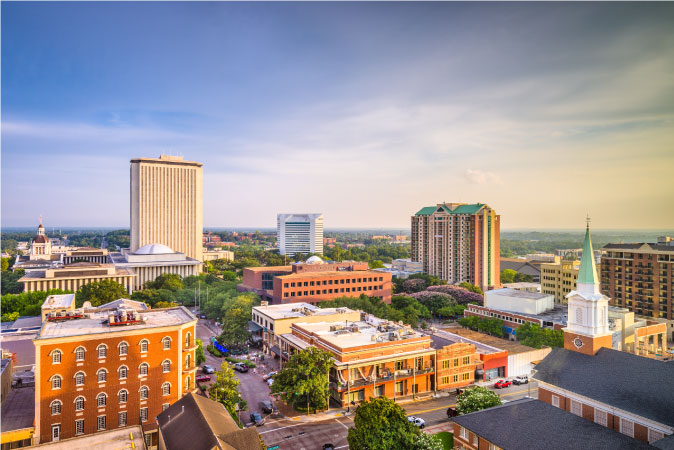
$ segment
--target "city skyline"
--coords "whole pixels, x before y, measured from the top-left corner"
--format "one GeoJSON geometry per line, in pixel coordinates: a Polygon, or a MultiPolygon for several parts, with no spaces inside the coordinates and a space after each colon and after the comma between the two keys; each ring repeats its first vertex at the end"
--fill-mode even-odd
{"type": "Polygon", "coordinates": [[[500,212],[503,229],[579,229],[587,212],[593,217],[593,229],[670,229],[674,219],[668,173],[674,162],[671,146],[674,94],[674,34],[671,29],[674,7],[670,4],[425,4],[387,3],[367,4],[121,3],[2,3],[2,227],[34,226],[40,213],[57,226],[126,227],[129,209],[128,160],[176,153],[204,164],[204,227],[274,227],[276,214],[283,211],[322,211],[326,228],[410,228],[410,219],[422,204],[485,202],[500,212]]]}

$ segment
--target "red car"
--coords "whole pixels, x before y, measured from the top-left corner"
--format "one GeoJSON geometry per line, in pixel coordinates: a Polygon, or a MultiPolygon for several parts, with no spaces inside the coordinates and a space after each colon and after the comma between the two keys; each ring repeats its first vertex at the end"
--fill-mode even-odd
{"type": "Polygon", "coordinates": [[[206,382],[211,381],[211,377],[207,375],[200,375],[196,377],[196,381],[199,382],[206,382]]]}
{"type": "Polygon", "coordinates": [[[505,380],[500,380],[496,382],[494,386],[497,389],[506,388],[512,385],[513,384],[509,381],[505,380]]]}

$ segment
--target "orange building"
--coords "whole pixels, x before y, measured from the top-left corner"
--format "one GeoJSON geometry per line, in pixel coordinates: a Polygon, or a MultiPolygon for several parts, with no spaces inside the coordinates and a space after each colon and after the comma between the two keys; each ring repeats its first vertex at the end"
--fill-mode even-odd
{"type": "Polygon", "coordinates": [[[475,369],[478,358],[473,345],[460,343],[451,345],[438,350],[431,347],[431,338],[414,330],[410,326],[383,320],[367,314],[364,321],[348,322],[293,323],[291,332],[280,336],[282,363],[294,353],[312,346],[328,351],[333,355],[334,365],[330,372],[330,396],[338,405],[347,405],[380,396],[398,399],[430,395],[437,390],[465,386],[474,382],[475,369]]]}
{"type": "Polygon", "coordinates": [[[196,338],[195,333],[196,317],[183,307],[138,312],[129,308],[85,310],[82,318],[58,321],[46,321],[34,340],[36,356],[35,391],[35,443],[49,442],[141,423],[148,449],[156,448],[157,440],[155,416],[194,388],[196,338]]]}
{"type": "Polygon", "coordinates": [[[238,286],[239,290],[257,292],[264,300],[268,300],[274,304],[301,302],[313,304],[341,297],[358,297],[362,294],[372,297],[378,297],[386,303],[391,303],[392,287],[392,274],[383,272],[371,271],[367,262],[325,262],[316,256],[312,256],[304,263],[298,263],[288,266],[280,266],[245,268],[243,272],[243,282],[238,286]]]}

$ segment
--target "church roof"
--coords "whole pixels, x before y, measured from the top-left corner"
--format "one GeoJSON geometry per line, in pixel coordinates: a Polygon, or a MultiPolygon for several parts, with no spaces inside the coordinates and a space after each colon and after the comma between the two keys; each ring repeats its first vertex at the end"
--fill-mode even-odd
{"type": "Polygon", "coordinates": [[[579,272],[578,274],[577,283],[590,284],[598,284],[596,269],[589,228],[589,224],[586,229],[585,242],[584,240],[583,251],[579,272]]]}
{"type": "Polygon", "coordinates": [[[607,348],[601,348],[594,356],[560,348],[556,348],[536,366],[536,373],[533,378],[608,405],[669,426],[674,426],[674,383],[674,363],[660,361],[607,348]]]}
{"type": "Polygon", "coordinates": [[[36,238],[33,239],[33,243],[43,244],[48,242],[50,240],[46,237],[48,236],[42,235],[41,234],[34,237],[36,238]]]}

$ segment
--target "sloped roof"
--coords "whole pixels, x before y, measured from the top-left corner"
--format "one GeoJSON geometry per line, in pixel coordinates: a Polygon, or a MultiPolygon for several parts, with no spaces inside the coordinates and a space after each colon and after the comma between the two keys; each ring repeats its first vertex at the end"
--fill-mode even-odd
{"type": "Polygon", "coordinates": [[[425,207],[418,211],[415,215],[430,215],[434,213],[438,208],[442,208],[446,212],[449,214],[474,214],[478,212],[486,204],[477,203],[475,204],[462,204],[457,206],[454,210],[450,209],[447,204],[443,204],[439,206],[433,206],[425,207]]]}
{"type": "Polygon", "coordinates": [[[591,239],[589,225],[586,230],[586,231],[580,267],[577,279],[577,283],[590,284],[598,284],[598,280],[591,239]]]}
{"type": "Polygon", "coordinates": [[[592,356],[556,347],[536,368],[537,372],[534,378],[561,388],[666,425],[674,426],[674,382],[674,363],[669,363],[606,348],[601,348],[596,355],[592,356]]]}

